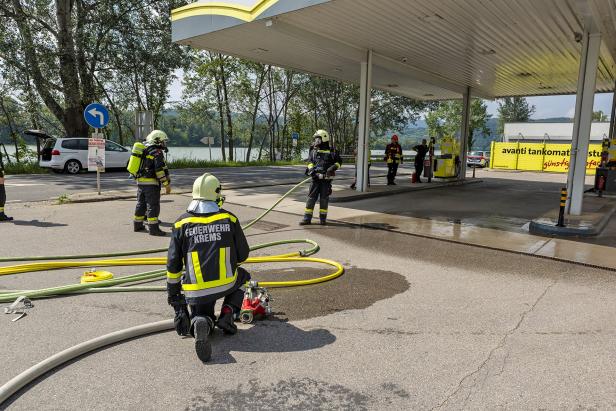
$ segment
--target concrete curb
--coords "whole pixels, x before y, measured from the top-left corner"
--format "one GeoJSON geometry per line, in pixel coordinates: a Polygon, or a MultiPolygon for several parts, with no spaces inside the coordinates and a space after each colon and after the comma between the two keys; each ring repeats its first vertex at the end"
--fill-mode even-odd
{"type": "MultiPolygon", "coordinates": [[[[47,203],[51,202],[59,205],[66,204],[91,203],[129,199],[135,198],[136,192],[132,190],[117,190],[105,192],[99,196],[97,193],[81,193],[70,195],[67,201],[62,203],[52,200],[32,201],[28,203],[35,203],[40,202],[47,203]]],[[[297,184],[299,180],[283,180],[277,183],[257,184],[248,184],[224,185],[223,188],[230,190],[283,186],[287,185],[289,186],[297,184]]],[[[174,187],[172,194],[186,194],[192,192],[192,187],[181,186],[179,187],[174,187]]],[[[337,181],[352,180],[354,177],[341,177],[337,181]]],[[[386,174],[372,176],[373,178],[386,177],[386,174]]]]}
{"type": "Polygon", "coordinates": [[[480,179],[465,179],[467,180],[460,181],[448,182],[436,185],[429,185],[417,187],[403,187],[384,191],[372,192],[342,197],[336,197],[335,194],[330,198],[330,203],[342,203],[374,198],[387,196],[410,192],[420,191],[443,188],[447,187],[474,184],[484,182],[480,179]]]}
{"type": "Polygon", "coordinates": [[[607,225],[611,217],[616,211],[616,205],[609,205],[604,207],[606,209],[602,217],[593,224],[587,227],[574,227],[576,226],[560,227],[556,227],[556,221],[554,220],[549,223],[543,221],[533,220],[530,223],[529,228],[529,232],[533,234],[552,236],[573,237],[590,237],[599,235],[607,225]]]}

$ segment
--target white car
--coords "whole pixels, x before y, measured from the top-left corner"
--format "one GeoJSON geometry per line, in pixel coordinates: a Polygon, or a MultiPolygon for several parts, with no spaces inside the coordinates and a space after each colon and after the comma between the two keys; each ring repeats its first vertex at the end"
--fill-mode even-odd
{"type": "MultiPolygon", "coordinates": [[[[60,138],[48,137],[44,141],[41,151],[41,159],[39,165],[44,168],[50,168],[55,172],[60,172],[65,171],[70,174],[76,174],[83,170],[87,170],[88,156],[88,138],[60,138]]],[[[126,168],[131,154],[130,150],[112,141],[106,140],[105,147],[105,169],[118,168],[126,168]]]]}

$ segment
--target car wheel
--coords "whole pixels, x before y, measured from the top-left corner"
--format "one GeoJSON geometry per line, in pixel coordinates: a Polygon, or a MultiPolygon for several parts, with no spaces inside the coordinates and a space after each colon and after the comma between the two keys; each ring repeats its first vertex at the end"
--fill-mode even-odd
{"type": "Polygon", "coordinates": [[[82,167],[81,163],[79,161],[75,160],[69,160],[65,165],[65,169],[67,173],[72,174],[77,174],[81,171],[82,167]]]}

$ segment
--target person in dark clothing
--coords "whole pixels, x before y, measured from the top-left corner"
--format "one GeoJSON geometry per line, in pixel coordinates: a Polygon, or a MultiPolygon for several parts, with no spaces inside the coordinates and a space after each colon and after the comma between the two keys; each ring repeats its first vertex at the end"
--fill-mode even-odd
{"type": "Polygon", "coordinates": [[[402,148],[398,141],[398,135],[393,135],[391,139],[391,143],[386,146],[385,155],[384,161],[386,161],[388,168],[387,181],[387,185],[395,185],[395,178],[397,174],[398,167],[403,161],[403,157],[402,148]]]}
{"type": "Polygon", "coordinates": [[[150,235],[157,236],[164,236],[167,234],[160,229],[159,224],[161,185],[165,188],[166,194],[170,194],[171,190],[169,172],[165,160],[164,153],[168,139],[167,134],[159,130],[155,130],[147,136],[146,141],[147,147],[144,152],[143,165],[143,172],[141,176],[136,179],[138,187],[137,196],[137,201],[134,218],[134,231],[137,232],[146,229],[144,223],[147,215],[147,226],[150,235]]]}
{"type": "Polygon", "coordinates": [[[425,157],[429,150],[426,139],[423,139],[421,144],[413,147],[413,150],[417,152],[417,154],[415,157],[414,164],[416,172],[416,181],[421,184],[421,180],[420,178],[423,170],[425,157]]]}
{"type": "Polygon", "coordinates": [[[0,222],[8,221],[12,221],[13,218],[6,215],[4,209],[6,201],[6,193],[4,184],[5,180],[4,170],[2,164],[0,164],[0,222]]]}
{"type": "Polygon", "coordinates": [[[312,219],[314,207],[317,200],[320,200],[320,205],[319,216],[321,225],[327,225],[327,218],[329,198],[332,191],[332,181],[335,175],[335,171],[341,167],[342,161],[340,157],[336,151],[330,148],[329,142],[330,140],[329,134],[324,130],[318,130],[314,135],[314,148],[310,153],[308,166],[306,170],[306,175],[311,175],[312,179],[306,204],[304,217],[299,225],[310,225],[312,219]]]}
{"type": "Polygon", "coordinates": [[[168,251],[167,270],[167,281],[168,303],[174,308],[175,314],[174,323],[178,335],[192,335],[195,339],[195,348],[198,358],[204,362],[210,360],[212,348],[208,338],[216,325],[226,334],[235,334],[237,330],[234,320],[240,311],[244,297],[246,283],[251,279],[250,274],[238,265],[249,257],[249,246],[238,218],[231,213],[221,208],[224,201],[219,180],[214,175],[207,173],[196,179],[193,185],[193,199],[186,212],[175,222],[168,251]],[[216,300],[224,298],[220,314],[217,320],[214,312],[216,300]]]}

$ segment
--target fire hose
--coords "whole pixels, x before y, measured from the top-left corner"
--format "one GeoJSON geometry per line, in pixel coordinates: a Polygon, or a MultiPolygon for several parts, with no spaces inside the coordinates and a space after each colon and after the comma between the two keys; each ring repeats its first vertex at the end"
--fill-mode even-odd
{"type": "MultiPolygon", "coordinates": [[[[172,330],[174,325],[171,319],[124,329],[84,342],[54,355],[26,370],[0,387],[0,405],[23,387],[47,372],[73,359],[106,346],[154,333],[172,330]]],[[[166,265],[166,257],[148,257],[113,259],[106,259],[112,257],[123,257],[152,254],[166,252],[166,248],[102,254],[0,258],[0,262],[10,262],[29,261],[25,264],[0,267],[0,276],[69,268],[84,267],[162,265],[166,265]],[[101,260],[87,261],[63,261],[90,258],[106,258],[101,260]]],[[[156,270],[124,276],[102,281],[82,284],[72,284],[36,290],[0,290],[0,302],[10,302],[22,296],[32,299],[46,298],[54,296],[93,293],[139,292],[159,292],[167,290],[165,286],[130,286],[130,284],[147,280],[163,279],[166,275],[166,270],[156,270]]],[[[306,243],[312,247],[302,250],[278,255],[250,257],[242,264],[302,262],[308,262],[328,265],[337,269],[332,273],[321,277],[303,280],[296,280],[257,282],[259,287],[290,287],[316,284],[332,280],[342,275],[345,271],[341,264],[331,260],[311,257],[321,249],[316,242],[308,239],[293,239],[255,245],[250,247],[251,251],[282,245],[306,243]]],[[[243,227],[246,231],[269,213],[281,202],[300,187],[312,178],[308,178],[297,184],[254,220],[243,227]]]]}

